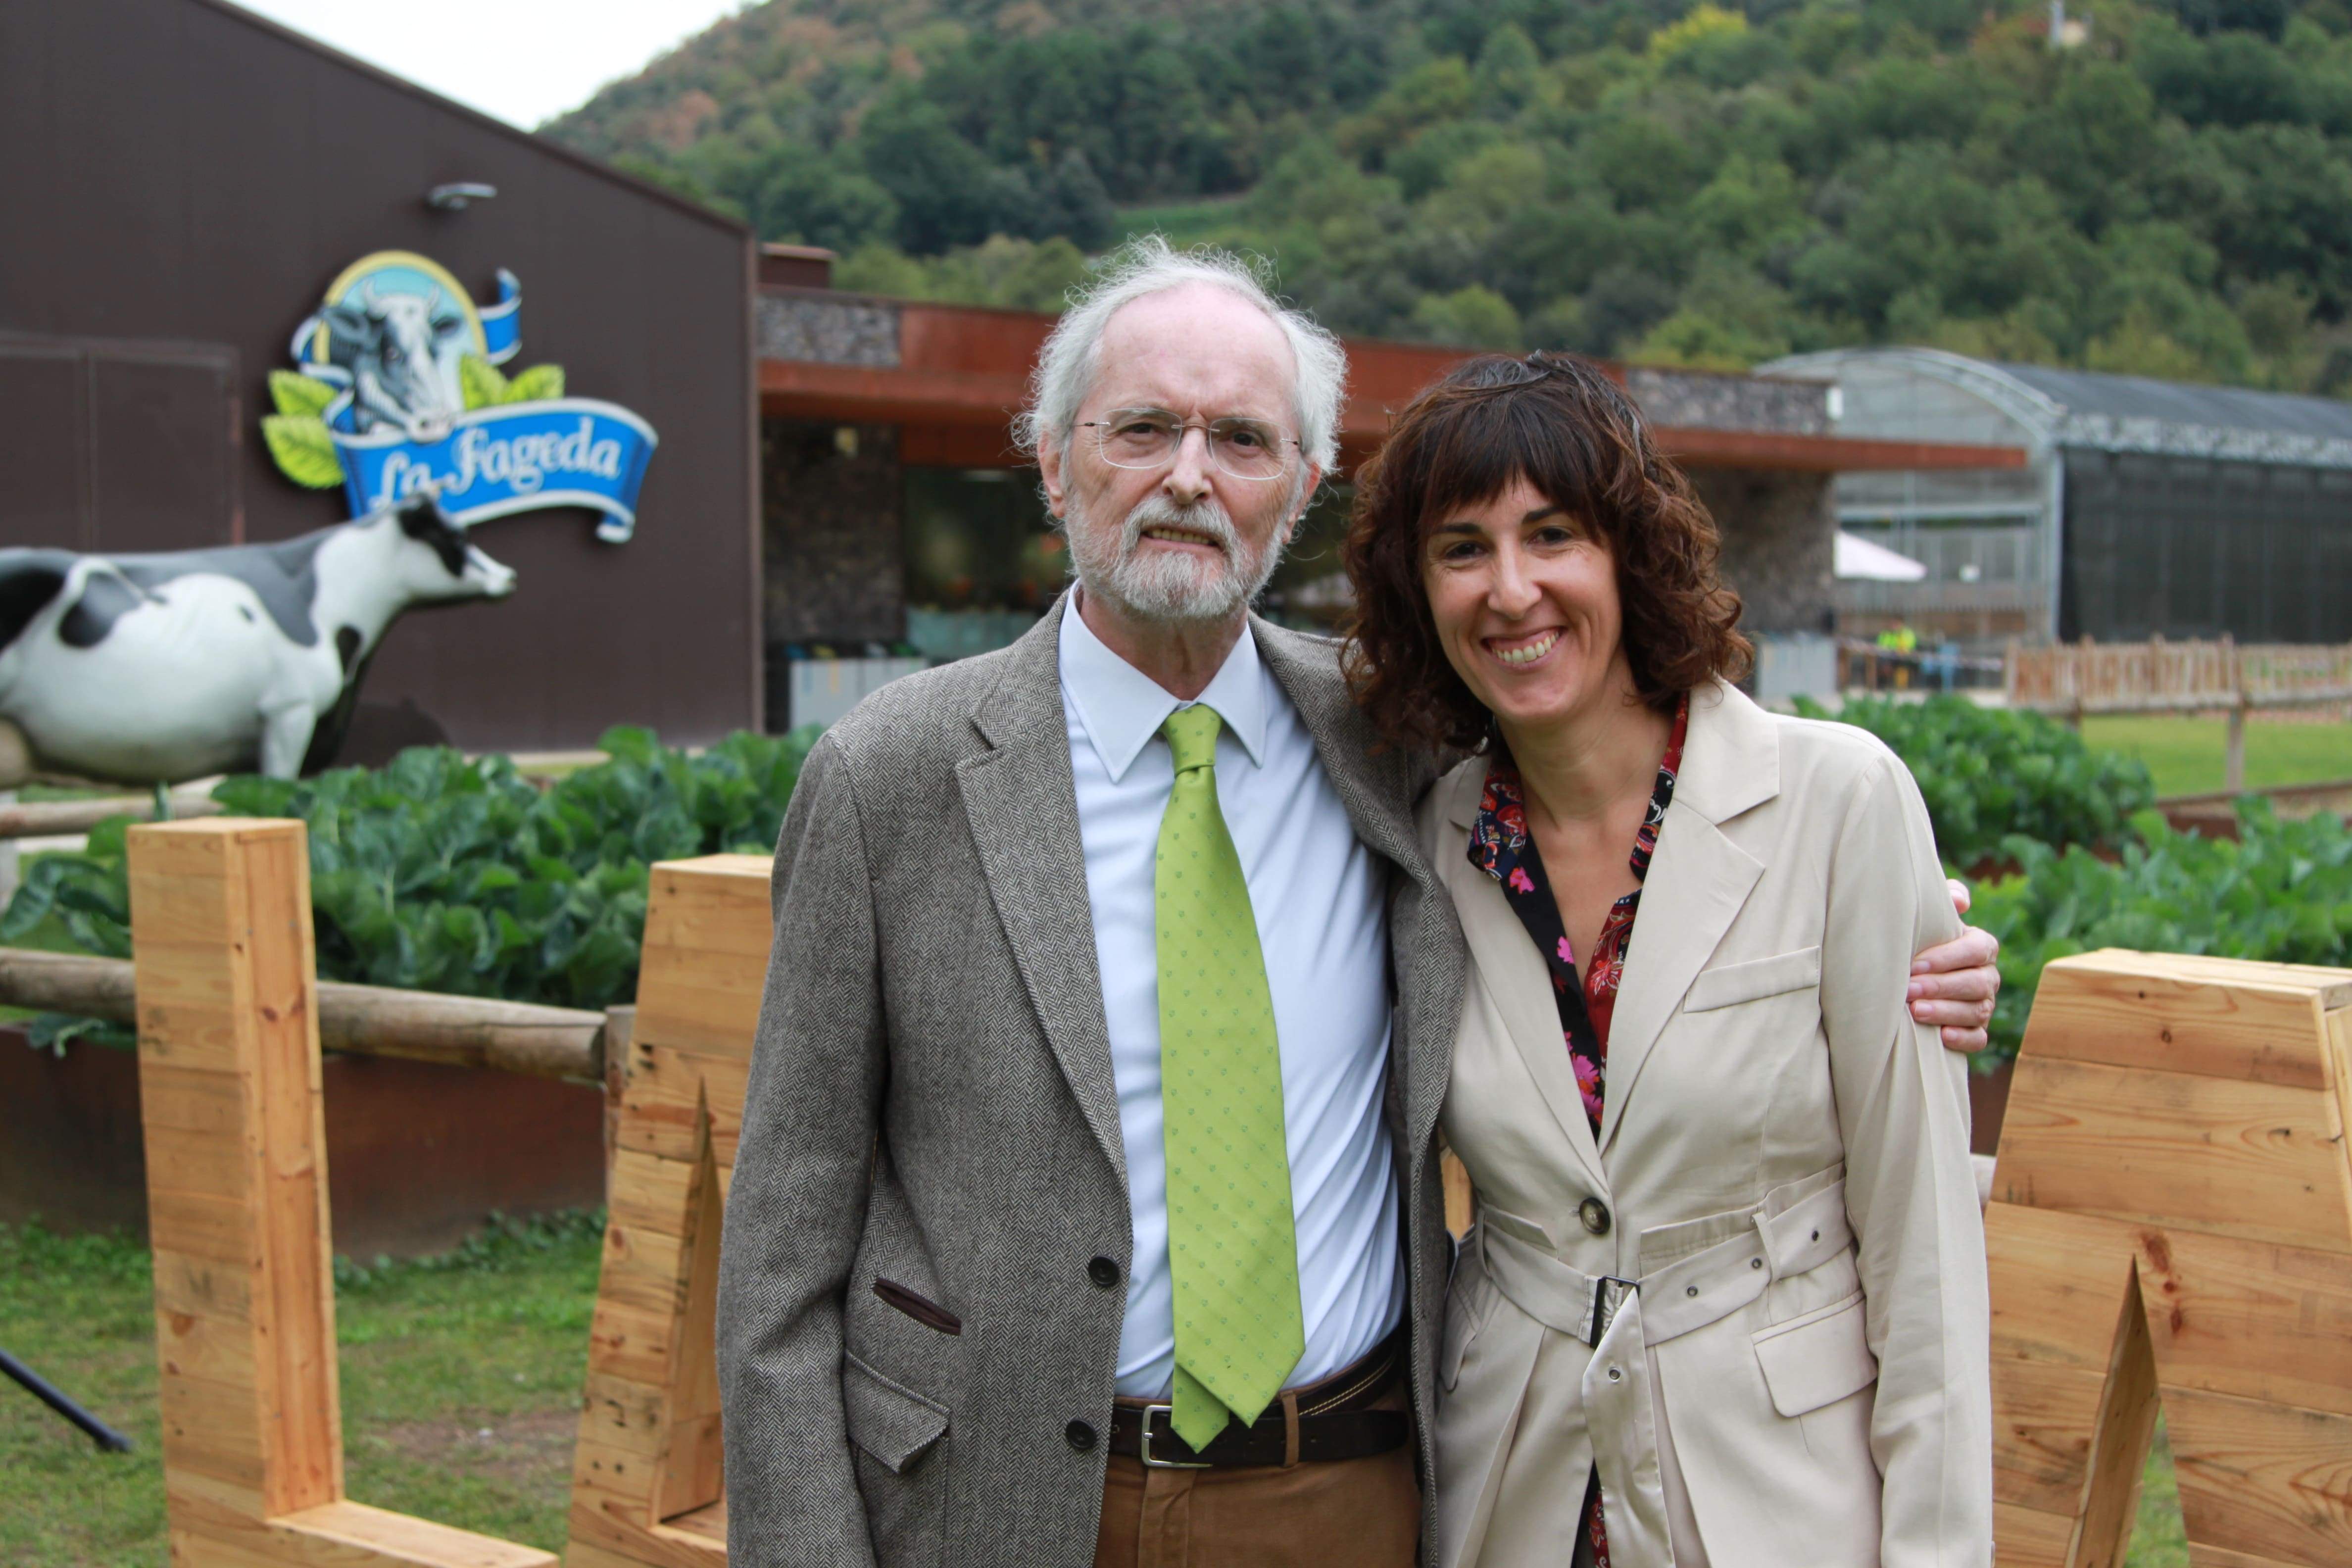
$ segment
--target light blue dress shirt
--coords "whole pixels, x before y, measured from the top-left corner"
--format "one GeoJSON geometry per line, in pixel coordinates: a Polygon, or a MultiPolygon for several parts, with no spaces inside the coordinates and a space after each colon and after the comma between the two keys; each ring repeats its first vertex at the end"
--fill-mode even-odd
{"type": "MultiPolygon", "coordinates": [[[[1201,697],[1224,721],[1216,752],[1217,797],[1248,885],[1277,1027],[1306,1350],[1286,1387],[1318,1381],[1370,1352],[1399,1322],[1404,1298],[1397,1186],[1382,1104],[1390,1025],[1383,869],[1356,836],[1301,719],[1245,633],[1201,697]]],[[[1128,1169],[1134,1245],[1116,1384],[1120,1395],[1164,1398],[1171,1385],[1174,1351],[1162,1133],[1154,882],[1155,845],[1174,778],[1171,751],[1158,728],[1181,702],[1105,646],[1086,626],[1073,600],[1060,624],[1059,667],[1087,884],[1128,1169]]]]}

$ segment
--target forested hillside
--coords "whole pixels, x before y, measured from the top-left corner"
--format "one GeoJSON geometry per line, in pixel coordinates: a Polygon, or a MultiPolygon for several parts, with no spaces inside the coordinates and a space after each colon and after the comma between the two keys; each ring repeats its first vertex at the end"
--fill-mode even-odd
{"type": "Polygon", "coordinates": [[[768,237],[836,247],[843,286],[1051,309],[1091,253],[1138,229],[1247,245],[1276,258],[1284,287],[1346,332],[1725,364],[1858,341],[1928,343],[1990,356],[2352,395],[2352,0],[2095,0],[2052,40],[2042,0],[1755,0],[1745,12],[1679,0],[1371,0],[1079,5],[1073,0],[779,0],[732,18],[547,128],[552,135],[740,214],[768,237]]]}

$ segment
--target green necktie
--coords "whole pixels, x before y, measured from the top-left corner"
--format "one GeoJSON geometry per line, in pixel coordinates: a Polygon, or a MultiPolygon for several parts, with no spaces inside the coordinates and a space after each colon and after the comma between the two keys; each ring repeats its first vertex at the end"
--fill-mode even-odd
{"type": "Polygon", "coordinates": [[[1173,752],[1175,779],[1157,845],[1155,891],[1163,1121],[1176,1359],[1171,1420],[1176,1434],[1198,1451],[1234,1417],[1252,1424],[1278,1394],[1304,1352],[1304,1342],[1278,1045],[1264,963],[1244,875],[1219,807],[1213,767],[1221,717],[1205,704],[1175,710],[1160,728],[1173,752]]]}

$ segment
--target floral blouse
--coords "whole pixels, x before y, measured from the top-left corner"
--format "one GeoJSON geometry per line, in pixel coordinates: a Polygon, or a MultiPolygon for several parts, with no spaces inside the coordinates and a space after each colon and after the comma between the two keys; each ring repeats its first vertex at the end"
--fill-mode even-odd
{"type": "MultiPolygon", "coordinates": [[[[1601,1129],[1610,1026],[1642,892],[1638,886],[1615,902],[1607,916],[1580,984],[1572,948],[1527,822],[1522,785],[1514,767],[1501,761],[1488,770],[1468,845],[1468,858],[1500,884],[1509,905],[1542,954],[1552,983],[1561,1031],[1592,1131],[1597,1138],[1601,1129]]],[[[1648,809],[1628,860],[1637,884],[1644,879],[1676,782],[1686,734],[1688,697],[1678,704],[1648,809]]],[[[1590,1486],[1583,1527],[1599,1568],[1610,1568],[1601,1493],[1596,1484],[1590,1486]]]]}
{"type": "MultiPolygon", "coordinates": [[[[1609,912],[1580,984],[1574,954],[1527,822],[1520,780],[1508,762],[1498,762],[1487,773],[1468,845],[1469,859],[1501,884],[1507,901],[1542,953],[1553,985],[1563,1037],[1593,1131],[1600,1130],[1610,1025],[1641,896],[1640,887],[1617,900],[1609,912]]],[[[1687,698],[1678,707],[1647,812],[1630,855],[1629,866],[1637,882],[1644,879],[1675,784],[1687,729],[1687,698]]]]}

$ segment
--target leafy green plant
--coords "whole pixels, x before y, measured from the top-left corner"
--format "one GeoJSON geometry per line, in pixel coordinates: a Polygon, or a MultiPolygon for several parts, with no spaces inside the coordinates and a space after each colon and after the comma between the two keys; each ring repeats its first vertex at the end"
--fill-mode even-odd
{"type": "Polygon", "coordinates": [[[1804,716],[1857,724],[1883,739],[1907,764],[1922,790],[1943,858],[1967,868],[2011,857],[2005,842],[2015,835],[2050,846],[2115,849],[2127,841],[2132,816],[2153,805],[2153,782],[2145,764],[2117,753],[2089,749],[2074,731],[2041,714],[1979,707],[1964,697],[1945,694],[1910,704],[1882,699],[1851,699],[1835,714],[1802,698],[1798,706],[1804,716]]]}
{"type": "Polygon", "coordinates": [[[459,361],[461,389],[467,409],[562,397],[566,384],[562,366],[548,363],[522,370],[510,378],[483,357],[468,354],[459,361]]]}
{"type": "MultiPolygon", "coordinates": [[[[448,749],[411,749],[382,770],[341,769],[299,782],[244,776],[226,780],[213,794],[233,814],[304,819],[309,828],[318,965],[321,978],[598,1009],[633,994],[652,862],[729,850],[770,852],[802,763],[819,731],[814,725],[780,738],[740,732],[696,755],[663,746],[645,729],[614,728],[600,741],[609,759],[538,789],[500,755],[469,760],[448,749]]],[[[124,818],[94,828],[86,852],[36,860],[0,922],[0,942],[19,939],[47,922],[83,950],[121,958],[131,953],[124,818]]],[[[58,1049],[75,1034],[59,1020],[41,1041],[58,1049]]]]}
{"type": "Polygon", "coordinates": [[[2000,939],[2002,984],[1991,1031],[1997,1057],[2014,1056],[2045,963],[2082,952],[2108,947],[2337,966],[2352,963],[2352,831],[2335,815],[2282,822],[2262,798],[2247,796],[2237,805],[2241,836],[2236,842],[2174,832],[2158,812],[2144,811],[2131,820],[2134,837],[2111,862],[2074,845],[2062,850],[2014,835],[2001,847],[2021,865],[2022,874],[1980,888],[1969,918],[2000,939]]]}

